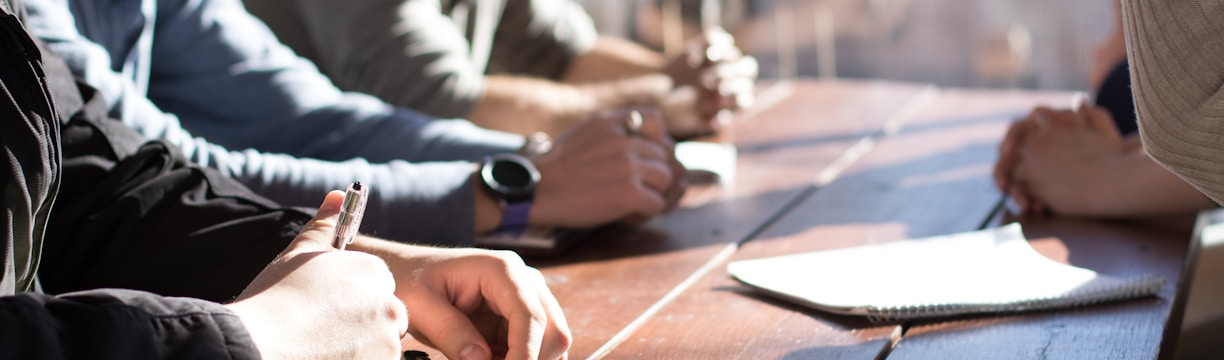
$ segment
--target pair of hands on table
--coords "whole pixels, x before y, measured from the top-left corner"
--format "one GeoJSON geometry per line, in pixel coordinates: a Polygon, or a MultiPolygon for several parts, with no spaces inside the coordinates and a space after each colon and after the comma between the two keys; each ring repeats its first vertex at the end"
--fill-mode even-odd
{"type": "Polygon", "coordinates": [[[539,272],[525,265],[514,253],[469,249],[447,249],[411,246],[361,236],[350,248],[358,251],[339,251],[330,246],[343,196],[342,192],[330,192],[318,212],[291,244],[253,280],[235,302],[225,305],[240,317],[264,358],[398,359],[404,334],[409,333],[435,346],[452,359],[488,359],[498,356],[514,359],[564,359],[571,338],[563,313],[539,272]]]}
{"type": "Polygon", "coordinates": [[[662,71],[671,78],[674,88],[661,101],[671,134],[680,137],[686,137],[713,133],[730,121],[731,112],[751,107],[755,100],[754,88],[758,73],[758,64],[754,57],[745,55],[735,44],[732,35],[720,28],[712,28],[705,31],[702,35],[687,42],[685,52],[670,59],[662,71]]]}
{"type": "Polygon", "coordinates": [[[1107,197],[1128,196],[1112,192],[1109,185],[1127,174],[1117,165],[1127,157],[1143,151],[1137,138],[1124,139],[1117,130],[1109,113],[1101,108],[1083,103],[1077,110],[1056,110],[1044,107],[1036,108],[1026,117],[1012,123],[999,149],[999,158],[995,166],[993,175],[996,186],[1010,196],[1020,207],[1024,214],[1043,214],[1049,212],[1064,215],[1096,215],[1101,211],[1095,208],[1108,202],[1107,197]]]}
{"type": "Polygon", "coordinates": [[[563,133],[555,142],[551,151],[531,158],[541,173],[541,180],[536,189],[535,202],[529,216],[529,223],[568,228],[589,228],[617,221],[638,222],[674,208],[686,190],[685,169],[675,157],[674,142],[667,134],[661,114],[657,110],[643,109],[621,109],[603,112],[563,133]],[[641,118],[640,127],[630,130],[632,111],[637,111],[641,118]]]}

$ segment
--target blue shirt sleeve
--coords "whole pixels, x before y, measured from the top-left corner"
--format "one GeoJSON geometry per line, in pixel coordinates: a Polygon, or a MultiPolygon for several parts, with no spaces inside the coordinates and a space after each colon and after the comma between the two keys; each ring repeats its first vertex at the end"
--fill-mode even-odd
{"type": "Polygon", "coordinates": [[[327,190],[342,189],[355,179],[371,184],[374,191],[362,231],[402,241],[442,244],[469,244],[473,236],[473,195],[468,179],[475,166],[471,162],[489,154],[514,151],[524,143],[523,137],[479,128],[464,120],[435,120],[409,110],[394,108],[367,95],[339,92],[315,67],[283,46],[235,0],[171,1],[130,1],[134,6],[88,6],[89,1],[27,0],[28,27],[66,61],[75,73],[100,90],[110,103],[113,114],[148,139],[162,138],[181,148],[188,159],[238,179],[256,191],[286,205],[315,207],[327,190]],[[122,27],[133,19],[144,20],[131,30],[122,27]],[[141,36],[153,36],[146,49],[142,49],[141,36]]]}

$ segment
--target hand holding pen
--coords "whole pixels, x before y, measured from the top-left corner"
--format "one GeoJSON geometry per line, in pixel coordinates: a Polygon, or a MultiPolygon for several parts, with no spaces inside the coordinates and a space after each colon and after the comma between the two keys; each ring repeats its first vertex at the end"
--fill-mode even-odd
{"type": "Polygon", "coordinates": [[[253,279],[240,296],[225,306],[240,318],[250,337],[265,358],[323,358],[390,359],[402,354],[402,339],[408,328],[407,311],[401,300],[395,296],[396,280],[385,261],[377,256],[357,251],[339,251],[335,249],[335,227],[344,211],[341,191],[331,191],[325,197],[316,214],[274,260],[253,279]]]}
{"type": "MultiPolygon", "coordinates": [[[[360,227],[368,198],[369,190],[358,181],[353,183],[346,191],[338,217],[333,240],[333,246],[339,250],[345,250],[348,244],[352,243],[360,227]]],[[[429,355],[424,352],[413,350],[407,350],[402,353],[401,359],[410,360],[429,360],[429,355]]],[[[406,335],[400,335],[402,340],[406,335]]]]}

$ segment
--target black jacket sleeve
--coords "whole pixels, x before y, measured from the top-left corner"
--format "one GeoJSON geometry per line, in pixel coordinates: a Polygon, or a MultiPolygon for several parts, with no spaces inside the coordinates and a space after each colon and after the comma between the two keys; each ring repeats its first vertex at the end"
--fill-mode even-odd
{"type": "Polygon", "coordinates": [[[108,117],[105,102],[100,94],[87,85],[75,83],[66,65],[57,58],[47,57],[44,65],[60,119],[60,147],[62,151],[62,180],[43,241],[39,279],[45,292],[55,294],[101,288],[135,289],[167,296],[189,297],[219,302],[232,301],[244,288],[291,241],[312,214],[282,206],[257,195],[232,178],[187,161],[177,148],[160,141],[148,142],[120,121],[108,117]]]}
{"type": "Polygon", "coordinates": [[[259,359],[259,353],[238,317],[219,304],[197,299],[163,297],[143,292],[127,290],[92,290],[55,296],[29,293],[0,298],[0,358],[15,359],[259,359]]]}
{"type": "Polygon", "coordinates": [[[85,103],[66,69],[47,66],[50,54],[38,49],[8,6],[20,1],[0,1],[0,238],[0,359],[255,359],[260,355],[239,318],[218,303],[195,299],[167,297],[131,290],[99,290],[63,279],[85,278],[102,282],[147,285],[149,291],[178,290],[231,298],[283,245],[296,231],[292,223],[304,221],[306,214],[274,207],[257,198],[250,198],[231,182],[194,170],[169,171],[191,167],[122,165],[142,159],[157,165],[174,156],[151,150],[143,157],[123,157],[76,143],[64,153],[63,131],[87,144],[117,146],[117,138],[99,138],[77,126],[58,126],[81,110],[85,103]],[[124,192],[151,203],[185,204],[186,211],[172,205],[149,208],[147,213],[131,212],[115,204],[116,198],[91,190],[104,179],[118,179],[104,174],[116,165],[134,170],[126,178],[159,180],[123,183],[122,190],[147,184],[161,190],[124,192]],[[186,236],[183,244],[129,251],[121,245],[125,235],[139,234],[141,242],[167,232],[186,236]],[[61,275],[50,282],[75,291],[55,296],[39,293],[39,284],[47,284],[43,271],[61,275]],[[175,271],[203,274],[226,264],[238,275],[210,283],[204,275],[189,276],[175,271]],[[83,221],[58,220],[75,208],[97,206],[111,211],[82,209],[83,221]],[[118,229],[88,221],[90,214],[113,214],[97,221],[123,220],[114,223],[118,229]],[[163,233],[143,231],[166,219],[178,220],[163,233]],[[193,255],[197,258],[218,255],[208,267],[180,259],[193,255]],[[111,263],[125,264],[125,270],[97,275],[111,263]],[[46,256],[80,262],[47,264],[46,256]],[[109,250],[87,256],[66,257],[100,248],[109,250]],[[230,250],[243,250],[243,256],[223,256],[230,250]],[[179,248],[173,257],[154,253],[179,248]],[[243,248],[243,239],[264,240],[243,248]],[[205,240],[228,239],[224,247],[205,240]],[[63,236],[49,240],[43,229],[63,236]],[[63,177],[64,168],[83,169],[63,177]],[[234,222],[250,225],[235,230],[234,222]],[[60,162],[65,155],[73,166],[60,162]],[[263,233],[243,233],[257,228],[263,233]]]}

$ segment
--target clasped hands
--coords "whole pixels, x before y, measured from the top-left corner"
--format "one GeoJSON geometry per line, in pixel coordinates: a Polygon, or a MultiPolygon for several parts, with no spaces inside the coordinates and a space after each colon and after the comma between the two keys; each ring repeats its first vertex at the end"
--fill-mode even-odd
{"type": "Polygon", "coordinates": [[[1127,196],[1123,194],[1110,194],[1109,183],[1126,174],[1116,174],[1118,167],[1114,165],[1125,156],[1141,149],[1137,138],[1124,139],[1118,131],[1109,113],[1102,108],[1083,103],[1076,109],[1056,110],[1045,107],[1039,107],[1031,111],[1027,116],[1012,123],[999,147],[999,158],[994,166],[993,176],[996,186],[1015,201],[1024,215],[1052,213],[1071,216],[1092,215],[1102,213],[1095,206],[1107,203],[1102,197],[1127,196]]]}
{"type": "Polygon", "coordinates": [[[675,90],[664,97],[661,108],[665,111],[669,129],[674,136],[685,137],[713,133],[730,121],[731,112],[752,106],[755,100],[754,89],[759,67],[755,57],[745,55],[735,44],[733,36],[720,28],[709,28],[700,36],[687,42],[684,52],[670,59],[663,70],[674,82],[675,90]]]}
{"type": "Polygon", "coordinates": [[[530,224],[569,228],[589,228],[620,221],[634,223],[650,218],[669,210],[676,205],[686,190],[685,169],[675,157],[674,143],[668,135],[660,111],[648,108],[624,108],[602,112],[562,133],[554,142],[550,152],[530,158],[541,173],[541,183],[536,187],[535,200],[528,219],[530,224]],[[638,114],[636,129],[630,130],[634,111],[638,114]]]}

